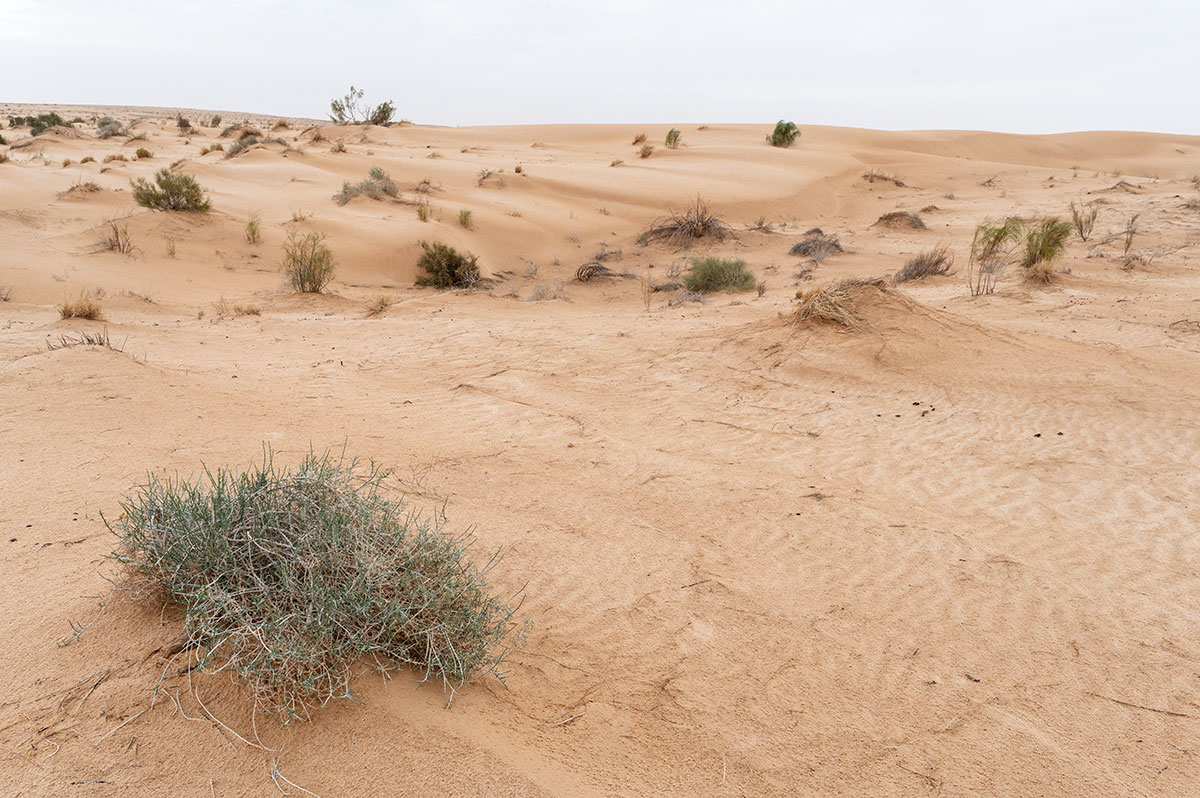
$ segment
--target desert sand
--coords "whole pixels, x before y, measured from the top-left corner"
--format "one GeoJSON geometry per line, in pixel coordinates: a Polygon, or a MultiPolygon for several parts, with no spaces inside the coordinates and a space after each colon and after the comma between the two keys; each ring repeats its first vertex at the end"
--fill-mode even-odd
{"type": "MultiPolygon", "coordinates": [[[[413,795],[1190,796],[1200,778],[1200,202],[1200,137],[1118,132],[1025,136],[959,131],[888,132],[807,125],[791,150],[766,145],[770,125],[681,125],[682,147],[661,146],[669,125],[366,128],[224,113],[224,126],[245,119],[276,139],[231,158],[201,149],[234,140],[207,126],[181,136],[168,109],[51,107],[86,119],[76,135],[3,129],[9,158],[0,171],[0,507],[0,769],[5,795],[413,795]],[[498,594],[523,590],[529,637],[508,659],[508,680],[473,683],[447,710],[444,691],[405,671],[386,681],[364,665],[353,702],[330,704],[301,726],[283,728],[253,711],[246,689],[225,674],[168,674],[153,700],[181,614],[111,593],[113,537],[102,522],[148,474],[195,476],[203,466],[250,466],[267,443],[282,463],[331,447],[394,466],[416,507],[445,506],[452,531],[474,527],[473,557],[503,556],[489,577],[498,594]],[[1072,237],[1052,285],[1029,285],[1012,266],[991,295],[971,297],[964,276],[973,229],[986,218],[1067,213],[1073,199],[1100,209],[1092,239],[1072,237]],[[858,329],[795,320],[796,292],[843,277],[882,277],[941,242],[956,255],[955,272],[864,295],[858,329]],[[640,276],[663,283],[697,254],[744,258],[764,289],[682,302],[674,291],[643,297],[640,276]],[[338,262],[327,294],[292,294],[279,273],[280,246],[289,229],[324,232],[338,262]],[[735,229],[735,237],[685,250],[637,242],[652,220],[700,196],[735,229]],[[130,180],[176,163],[210,191],[208,214],[145,211],[131,201],[130,180]],[[472,251],[493,283],[475,291],[414,288],[422,239],[472,251]],[[399,197],[335,204],[332,194],[378,165],[401,187],[399,197]],[[838,236],[846,251],[813,264],[788,250],[812,226],[838,236]],[[57,304],[86,292],[100,299],[103,320],[60,320],[57,304]],[[107,219],[127,227],[135,250],[126,255],[97,246],[107,219]],[[146,139],[94,138],[94,115],[111,114],[146,139]],[[920,212],[928,229],[884,229],[873,222],[891,210],[920,212]],[[575,270],[600,254],[623,277],[578,282],[575,270]],[[106,330],[114,347],[49,348],[66,336],[106,330]],[[1129,269],[1119,231],[1140,213],[1129,269]],[[262,218],[262,243],[247,244],[242,231],[251,213],[262,218]],[[643,160],[630,141],[644,131],[657,151],[643,160]],[[904,183],[863,179],[873,169],[904,183]]],[[[52,108],[4,105],[0,117],[52,108]]]]}

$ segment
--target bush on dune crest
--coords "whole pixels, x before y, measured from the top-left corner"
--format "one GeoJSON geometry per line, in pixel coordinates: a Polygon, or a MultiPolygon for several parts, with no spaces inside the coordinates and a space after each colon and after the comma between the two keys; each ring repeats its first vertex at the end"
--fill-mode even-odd
{"type": "Polygon", "coordinates": [[[206,211],[210,209],[211,204],[203,189],[192,176],[179,173],[173,173],[167,169],[162,169],[156,172],[154,179],[156,185],[151,184],[143,178],[131,182],[134,200],[138,205],[152,209],[178,211],[206,211]]]}
{"type": "Polygon", "coordinates": [[[120,519],[105,523],[120,541],[114,556],[134,576],[161,590],[167,600],[183,606],[187,644],[201,670],[231,670],[247,682],[259,703],[284,723],[306,719],[313,708],[332,699],[349,697],[353,665],[366,656],[383,669],[412,664],[453,692],[466,683],[495,673],[514,642],[511,606],[489,594],[484,570],[472,565],[466,555],[466,539],[442,532],[443,517],[423,518],[382,494],[389,473],[374,466],[361,470],[355,461],[310,453],[294,471],[274,466],[269,449],[262,465],[240,472],[221,468],[196,481],[154,478],[122,501],[120,519]]]}

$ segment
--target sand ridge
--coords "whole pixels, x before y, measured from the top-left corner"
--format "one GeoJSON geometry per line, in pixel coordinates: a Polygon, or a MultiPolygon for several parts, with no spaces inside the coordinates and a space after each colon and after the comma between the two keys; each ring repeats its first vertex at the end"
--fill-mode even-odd
{"type": "Polygon", "coordinates": [[[1032,137],[957,131],[886,132],[807,126],[794,150],[766,147],[762,125],[683,126],[683,147],[640,160],[631,139],[644,130],[658,146],[667,126],[309,128],[252,119],[273,142],[229,159],[201,148],[231,141],[208,127],[180,137],[169,112],[139,110],[141,141],[50,138],[12,150],[0,170],[0,285],[13,289],[0,311],[4,648],[0,650],[0,769],[18,794],[276,794],[273,770],[318,795],[1189,795],[1197,779],[1200,478],[1200,334],[1175,322],[1200,319],[1199,211],[1189,207],[1200,137],[1108,132],[1032,137]],[[291,730],[264,719],[225,675],[177,674],[162,653],[179,634],[180,617],[149,604],[113,600],[77,641],[58,647],[107,600],[111,540],[101,520],[144,475],[254,462],[266,441],[288,462],[312,447],[341,447],[397,466],[416,505],[446,507],[453,528],[475,527],[477,556],[504,552],[491,578],[500,593],[524,588],[530,638],[511,658],[508,683],[480,682],[454,701],[405,672],[386,682],[364,667],[356,697],[291,730]],[[1053,286],[1027,286],[1011,268],[993,295],[971,298],[963,276],[972,229],[984,218],[1066,212],[1069,201],[1095,201],[1101,212],[1092,241],[1072,240],[1053,286]],[[843,277],[880,277],[942,241],[957,255],[956,273],[868,295],[860,330],[794,323],[795,290],[843,277]],[[637,276],[576,283],[575,270],[603,250],[612,269],[661,280],[696,253],[744,258],[765,291],[711,296],[703,305],[656,293],[647,312],[637,276]],[[339,262],[329,295],[297,297],[282,286],[277,250],[289,229],[324,232],[339,262]],[[736,237],[683,251],[637,243],[650,221],[699,195],[736,228],[736,237]],[[128,182],[176,162],[209,189],[215,209],[202,217],[142,211],[131,202],[128,182]],[[483,291],[438,293],[413,287],[420,239],[473,250],[494,283],[483,291]],[[331,195],[378,164],[401,186],[396,200],[334,203],[331,195]],[[846,250],[814,265],[786,252],[811,226],[838,235],[846,250]],[[60,321],[55,304],[84,290],[102,295],[104,322],[60,321]],[[103,330],[124,350],[46,347],[65,333],[103,330]],[[929,207],[925,231],[871,227],[881,214],[929,207]],[[134,253],[97,251],[106,218],[129,226],[134,253]],[[1118,232],[1134,212],[1142,214],[1134,248],[1147,258],[1126,271],[1118,232]],[[242,229],[252,212],[263,219],[263,243],[247,244],[242,229]],[[261,315],[220,317],[219,301],[255,306],[261,315]],[[151,160],[102,161],[141,145],[151,160]],[[871,168],[899,177],[904,185],[862,179],[871,168]],[[366,303],[383,294],[394,304],[370,318],[366,303]],[[62,192],[93,180],[98,192],[62,192]],[[775,232],[747,230],[761,216],[775,232]]]}

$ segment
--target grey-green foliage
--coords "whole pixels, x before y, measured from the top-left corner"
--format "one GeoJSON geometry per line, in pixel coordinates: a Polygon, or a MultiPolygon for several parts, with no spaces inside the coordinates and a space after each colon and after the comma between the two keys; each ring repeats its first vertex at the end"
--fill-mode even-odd
{"type": "Polygon", "coordinates": [[[371,169],[366,179],[357,183],[344,182],[342,189],[333,196],[338,205],[344,205],[356,196],[364,195],[376,200],[380,200],[387,196],[393,197],[398,196],[399,190],[396,184],[381,167],[376,166],[371,169]]]}
{"type": "Polygon", "coordinates": [[[275,467],[268,449],[263,464],[240,472],[229,469],[208,470],[198,481],[154,477],[122,501],[118,520],[106,523],[120,541],[114,557],[134,573],[161,587],[167,599],[183,607],[188,650],[202,670],[231,670],[250,684],[257,700],[283,722],[305,719],[315,705],[350,696],[352,666],[365,657],[384,667],[412,664],[451,690],[497,670],[514,641],[511,605],[490,595],[483,570],[468,561],[465,538],[444,533],[442,516],[423,517],[383,494],[388,472],[329,455],[308,454],[295,470],[275,467]]]}
{"type": "Polygon", "coordinates": [[[167,169],[161,169],[155,173],[155,183],[151,184],[143,178],[131,182],[135,202],[141,206],[158,210],[185,211],[207,211],[211,206],[209,198],[204,194],[204,190],[192,176],[180,173],[174,173],[167,169]]]}

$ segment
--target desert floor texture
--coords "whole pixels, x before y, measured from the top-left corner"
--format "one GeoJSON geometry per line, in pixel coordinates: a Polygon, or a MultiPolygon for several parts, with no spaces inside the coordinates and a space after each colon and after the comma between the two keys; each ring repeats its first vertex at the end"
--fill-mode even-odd
{"type": "MultiPolygon", "coordinates": [[[[681,125],[682,147],[662,146],[668,126],[352,127],[224,113],[224,126],[246,119],[267,140],[232,158],[202,149],[235,140],[208,126],[181,135],[170,109],[53,107],[86,123],[33,138],[5,125],[0,187],[0,766],[5,795],[416,795],[1191,796],[1200,778],[1200,137],[1117,132],[1032,136],[950,131],[890,132],[805,125],[793,149],[767,146],[771,125],[681,125]],[[253,714],[247,691],[227,676],[169,673],[151,706],[180,613],[112,595],[112,536],[102,522],[145,477],[256,463],[266,443],[285,464],[330,447],[394,466],[417,507],[445,506],[452,531],[474,527],[474,558],[503,553],[490,578],[498,594],[523,589],[528,641],[510,657],[508,680],[474,683],[447,709],[443,691],[405,671],[386,681],[364,665],[355,696],[290,729],[253,714]],[[986,218],[1065,216],[1072,200],[1100,209],[1091,239],[1072,238],[1051,286],[1030,285],[1010,266],[992,295],[971,297],[965,277],[973,229],[986,218]],[[884,277],[941,242],[956,255],[955,273],[863,294],[858,328],[796,321],[796,292],[846,277],[884,277]],[[672,290],[643,295],[643,280],[667,283],[698,254],[744,259],[765,290],[714,294],[697,303],[672,290]],[[324,295],[292,294],[279,273],[280,246],[289,229],[323,232],[337,259],[337,277],[324,295]],[[133,204],[129,181],[176,163],[210,191],[209,214],[150,212],[133,204]],[[650,222],[701,197],[736,233],[686,250],[637,243],[650,222]],[[471,292],[414,287],[422,239],[472,251],[493,283],[471,292]],[[400,186],[399,196],[335,203],[333,193],[379,166],[400,186]],[[815,262],[788,251],[813,226],[838,237],[845,250],[815,262]],[[103,320],[60,320],[58,304],[86,292],[102,304],[103,320]],[[94,138],[98,114],[111,114],[146,139],[94,138]],[[108,220],[127,228],[134,250],[126,255],[99,246],[108,220]],[[927,230],[875,226],[883,213],[918,211],[927,230]],[[580,283],[575,270],[598,257],[620,276],[580,283]],[[106,330],[113,348],[57,345],[106,330]],[[243,230],[252,213],[262,220],[262,243],[247,244],[243,230]],[[631,140],[644,131],[656,151],[644,160],[631,140]],[[1128,255],[1121,230],[1139,213],[1128,255]]],[[[49,108],[4,105],[0,117],[49,108]]]]}

